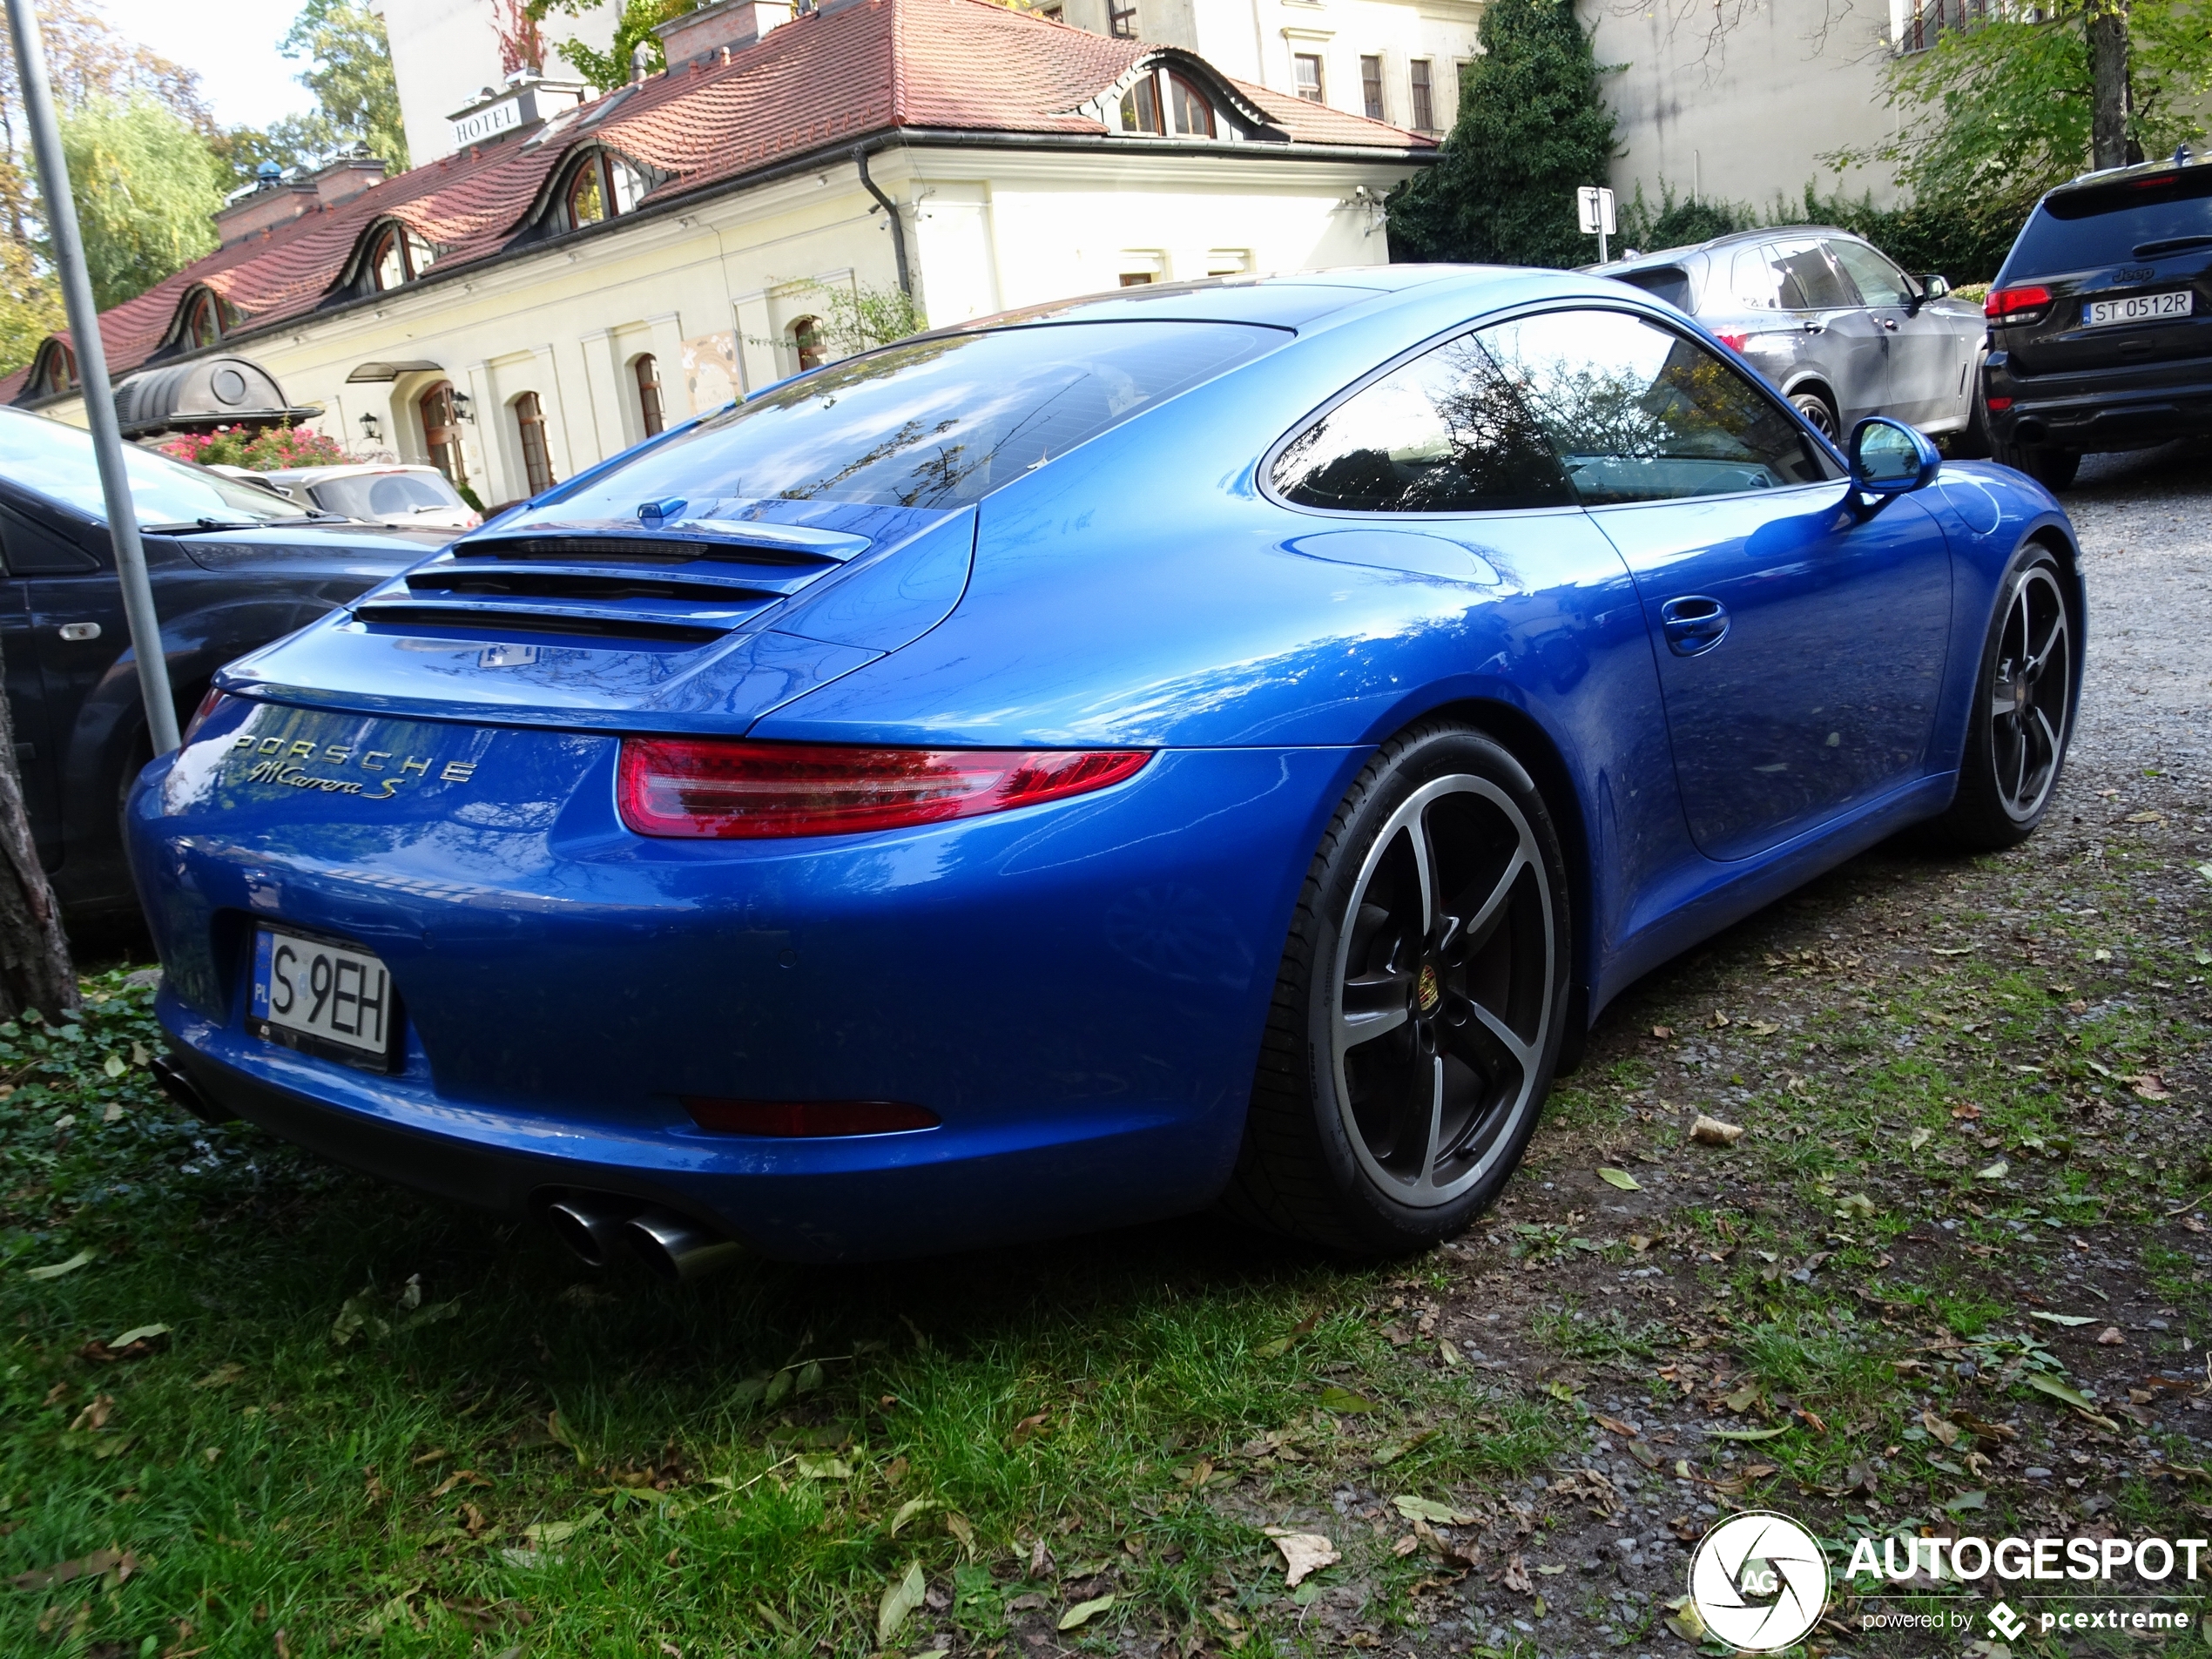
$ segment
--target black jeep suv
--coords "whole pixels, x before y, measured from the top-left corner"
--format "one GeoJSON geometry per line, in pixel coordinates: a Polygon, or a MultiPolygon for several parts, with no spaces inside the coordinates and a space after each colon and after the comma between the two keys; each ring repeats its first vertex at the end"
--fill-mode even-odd
{"type": "Polygon", "coordinates": [[[1993,455],[2056,489],[2070,484],[2082,453],[2142,448],[2212,432],[2212,158],[2191,161],[2185,148],[2171,161],[2108,170],[2082,177],[2048,192],[2030,214],[1984,304],[1991,340],[1983,387],[1993,455]]]}

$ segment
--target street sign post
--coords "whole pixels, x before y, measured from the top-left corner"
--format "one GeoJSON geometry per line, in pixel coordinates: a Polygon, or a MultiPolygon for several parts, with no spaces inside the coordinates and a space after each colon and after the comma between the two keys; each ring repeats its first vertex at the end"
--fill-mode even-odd
{"type": "Polygon", "coordinates": [[[1616,231],[1615,192],[1609,188],[1586,186],[1577,190],[1578,213],[1581,231],[1585,234],[1596,234],[1599,239],[1599,264],[1608,262],[1608,238],[1616,231]]]}
{"type": "Polygon", "coordinates": [[[88,424],[91,430],[153,752],[162,756],[179,747],[177,719],[160,631],[125,460],[115,404],[57,123],[39,27],[30,0],[4,0],[57,271],[59,276],[88,424]]]}

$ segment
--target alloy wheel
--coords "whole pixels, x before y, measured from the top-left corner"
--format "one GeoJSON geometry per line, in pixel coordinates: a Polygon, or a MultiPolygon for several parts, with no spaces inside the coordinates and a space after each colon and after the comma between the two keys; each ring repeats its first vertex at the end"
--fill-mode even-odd
{"type": "Polygon", "coordinates": [[[1537,1103],[1541,1061],[1554,1017],[1554,910],[1537,836],[1518,805],[1488,779],[1459,773],[1420,787],[1387,819],[1370,848],[1353,887],[1334,962],[1332,1056],[1342,1124],[1359,1163],[1387,1196],[1414,1208],[1447,1204],[1483,1177],[1516,1138],[1511,1131],[1537,1103]]]}
{"type": "Polygon", "coordinates": [[[2008,815],[2025,823],[2040,812],[2054,784],[2063,752],[2073,678],[2070,627],[2063,596],[2047,566],[2033,565],[2024,573],[2009,604],[2000,634],[1988,689],[1993,768],[1999,796],[2008,815]]]}
{"type": "Polygon", "coordinates": [[[1831,442],[1839,439],[1838,423],[1836,416],[1824,399],[1815,394],[1800,394],[1791,397],[1791,401],[1809,424],[1831,442]]]}

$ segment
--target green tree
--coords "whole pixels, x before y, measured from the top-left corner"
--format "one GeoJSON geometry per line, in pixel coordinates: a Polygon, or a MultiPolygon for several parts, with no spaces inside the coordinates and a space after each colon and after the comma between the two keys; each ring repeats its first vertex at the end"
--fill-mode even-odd
{"type": "Polygon", "coordinates": [[[2212,14],[2202,0],[2139,0],[2115,16],[2107,0],[2059,0],[2055,5],[2013,10],[1971,29],[1946,31],[1926,51],[1898,55],[1885,69],[1886,102],[1899,118],[1885,140],[1822,158],[1838,164],[1887,164],[1919,204],[2013,226],[2044,190],[2088,168],[2167,153],[2201,130],[2203,100],[2212,91],[2212,14]],[[2124,73],[2114,89],[2114,53],[2124,73]]]}
{"type": "Polygon", "coordinates": [[[170,108],[143,91],[124,98],[93,97],[61,117],[61,135],[95,300],[103,310],[129,299],[214,248],[218,240],[210,217],[222,204],[222,172],[203,139],[170,108]]]}
{"type": "MultiPolygon", "coordinates": [[[[667,67],[662,43],[652,30],[658,25],[698,9],[706,0],[623,0],[613,40],[606,52],[577,41],[560,42],[555,48],[588,82],[602,91],[610,91],[631,80],[635,55],[643,47],[649,72],[667,67]]],[[[555,13],[574,17],[608,3],[608,0],[530,0],[525,9],[529,18],[540,21],[555,13]]]]}
{"type": "Polygon", "coordinates": [[[1483,11],[1478,34],[1484,51],[1464,70],[1459,116],[1436,163],[1392,193],[1389,226],[1394,253],[1402,258],[1564,266],[1586,262],[1596,251],[1578,232],[1575,198],[1577,187],[1606,183],[1614,149],[1615,118],[1600,94],[1600,70],[1569,0],[1496,0],[1483,11]]]}
{"type": "Polygon", "coordinates": [[[279,122],[260,139],[276,159],[288,152],[299,162],[321,160],[357,145],[388,163],[393,173],[407,171],[410,164],[387,32],[381,17],[349,0],[307,0],[280,45],[285,56],[309,64],[297,78],[314,94],[319,108],[310,115],[279,122]]]}

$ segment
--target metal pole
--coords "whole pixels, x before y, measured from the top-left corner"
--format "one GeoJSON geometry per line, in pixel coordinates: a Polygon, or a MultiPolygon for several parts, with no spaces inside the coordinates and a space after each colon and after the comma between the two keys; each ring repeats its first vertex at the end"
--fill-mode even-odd
{"type": "Polygon", "coordinates": [[[1598,233],[1600,245],[1599,251],[1600,257],[1599,261],[1601,265],[1608,262],[1608,240],[1607,233],[1602,226],[1602,220],[1601,218],[1601,227],[1598,233]]]}
{"type": "Polygon", "coordinates": [[[118,571],[152,746],[158,756],[179,746],[176,715],[154,601],[125,463],[125,454],[51,96],[39,29],[30,0],[4,0],[41,188],[102,485],[118,571]]]}

